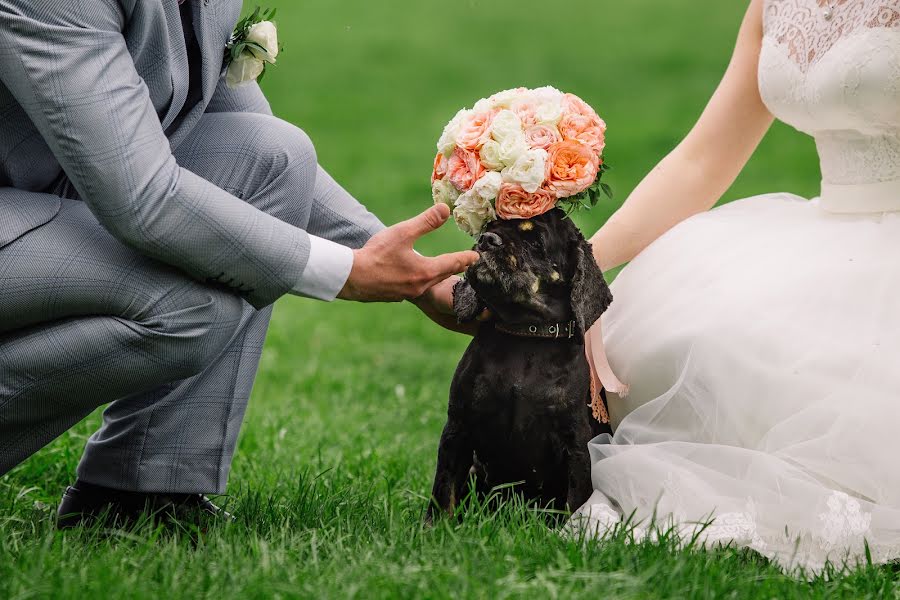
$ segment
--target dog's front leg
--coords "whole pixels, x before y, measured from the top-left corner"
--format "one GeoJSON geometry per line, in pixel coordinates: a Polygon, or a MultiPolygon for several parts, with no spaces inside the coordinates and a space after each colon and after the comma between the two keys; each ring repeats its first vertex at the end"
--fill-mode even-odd
{"type": "Polygon", "coordinates": [[[432,493],[432,499],[426,515],[426,524],[432,523],[438,509],[452,515],[461,497],[465,493],[469,475],[473,462],[473,449],[461,423],[449,420],[442,433],[439,448],[437,466],[432,493]]]}
{"type": "Polygon", "coordinates": [[[570,450],[567,467],[568,484],[567,489],[567,508],[570,512],[576,510],[586,502],[593,492],[590,470],[590,458],[586,443],[581,447],[570,450]]]}

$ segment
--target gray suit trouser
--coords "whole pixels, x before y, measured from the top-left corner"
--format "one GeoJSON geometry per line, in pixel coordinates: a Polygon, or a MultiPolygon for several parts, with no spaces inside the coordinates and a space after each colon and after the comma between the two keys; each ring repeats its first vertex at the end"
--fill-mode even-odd
{"type": "MultiPolygon", "coordinates": [[[[81,201],[64,199],[58,216],[0,249],[0,475],[6,472],[103,404],[111,402],[104,414],[102,427],[90,438],[78,468],[78,477],[91,483],[124,490],[182,493],[223,493],[272,309],[256,310],[226,286],[195,281],[177,269],[139,254],[110,235],[81,201]]],[[[360,247],[382,225],[318,167],[314,149],[304,132],[272,116],[243,113],[208,113],[174,153],[180,165],[260,209],[310,233],[353,247],[360,247]]]]}

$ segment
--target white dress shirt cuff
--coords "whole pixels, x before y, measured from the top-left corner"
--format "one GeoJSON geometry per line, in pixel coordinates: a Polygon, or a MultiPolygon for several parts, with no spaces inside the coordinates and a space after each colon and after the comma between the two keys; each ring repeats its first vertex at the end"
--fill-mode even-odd
{"type": "Polygon", "coordinates": [[[347,247],[322,238],[310,235],[310,252],[308,261],[300,278],[292,290],[292,294],[328,301],[334,300],[345,284],[352,269],[354,258],[353,250],[347,247]]]}

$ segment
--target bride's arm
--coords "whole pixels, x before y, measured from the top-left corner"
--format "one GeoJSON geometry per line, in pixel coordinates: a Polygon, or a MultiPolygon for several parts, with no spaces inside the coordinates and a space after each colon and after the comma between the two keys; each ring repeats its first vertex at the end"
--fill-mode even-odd
{"type": "Polygon", "coordinates": [[[684,140],[653,169],[634,190],[623,205],[591,239],[598,262],[604,271],[630,260],[666,231],[688,217],[711,208],[734,181],[772,123],[773,118],[761,100],[757,80],[757,70],[762,38],[762,0],[752,0],[743,22],[731,61],[716,91],[696,124],[684,140]]]}

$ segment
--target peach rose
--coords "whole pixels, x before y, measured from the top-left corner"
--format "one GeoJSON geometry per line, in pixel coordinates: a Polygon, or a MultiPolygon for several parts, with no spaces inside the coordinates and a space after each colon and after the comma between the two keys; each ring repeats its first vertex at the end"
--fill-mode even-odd
{"type": "Polygon", "coordinates": [[[600,160],[599,156],[590,145],[579,140],[567,139],[552,145],[547,149],[548,155],[546,165],[546,188],[555,194],[557,198],[568,197],[580,193],[590,186],[595,180],[599,170],[600,160]]]}
{"type": "Polygon", "coordinates": [[[483,176],[486,170],[480,161],[477,153],[457,147],[449,159],[447,165],[447,179],[461,192],[465,192],[472,188],[475,182],[483,176]]]}
{"type": "Polygon", "coordinates": [[[432,184],[436,181],[444,178],[447,172],[448,160],[442,153],[438,152],[435,158],[434,163],[433,172],[431,180],[432,184]]]}
{"type": "Polygon", "coordinates": [[[516,184],[504,183],[501,187],[495,205],[497,216],[502,219],[528,219],[545,213],[554,208],[557,200],[553,193],[541,188],[533,193],[528,193],[520,186],[516,184]]]}
{"type": "Polygon", "coordinates": [[[562,103],[564,111],[569,114],[577,114],[596,120],[601,120],[593,108],[576,95],[569,93],[563,95],[562,103]]]}
{"type": "Polygon", "coordinates": [[[479,149],[490,137],[491,126],[496,113],[492,111],[471,114],[463,120],[456,138],[456,142],[458,146],[471,151],[479,149]]]}
{"type": "Polygon", "coordinates": [[[567,113],[559,123],[558,127],[563,139],[572,140],[579,140],[591,146],[598,155],[601,155],[605,146],[605,123],[598,117],[590,117],[577,113],[567,113]]]}
{"type": "Polygon", "coordinates": [[[536,125],[529,128],[525,131],[525,139],[530,148],[535,149],[546,149],[551,145],[562,140],[559,132],[555,127],[551,127],[547,125],[536,125]]]}

